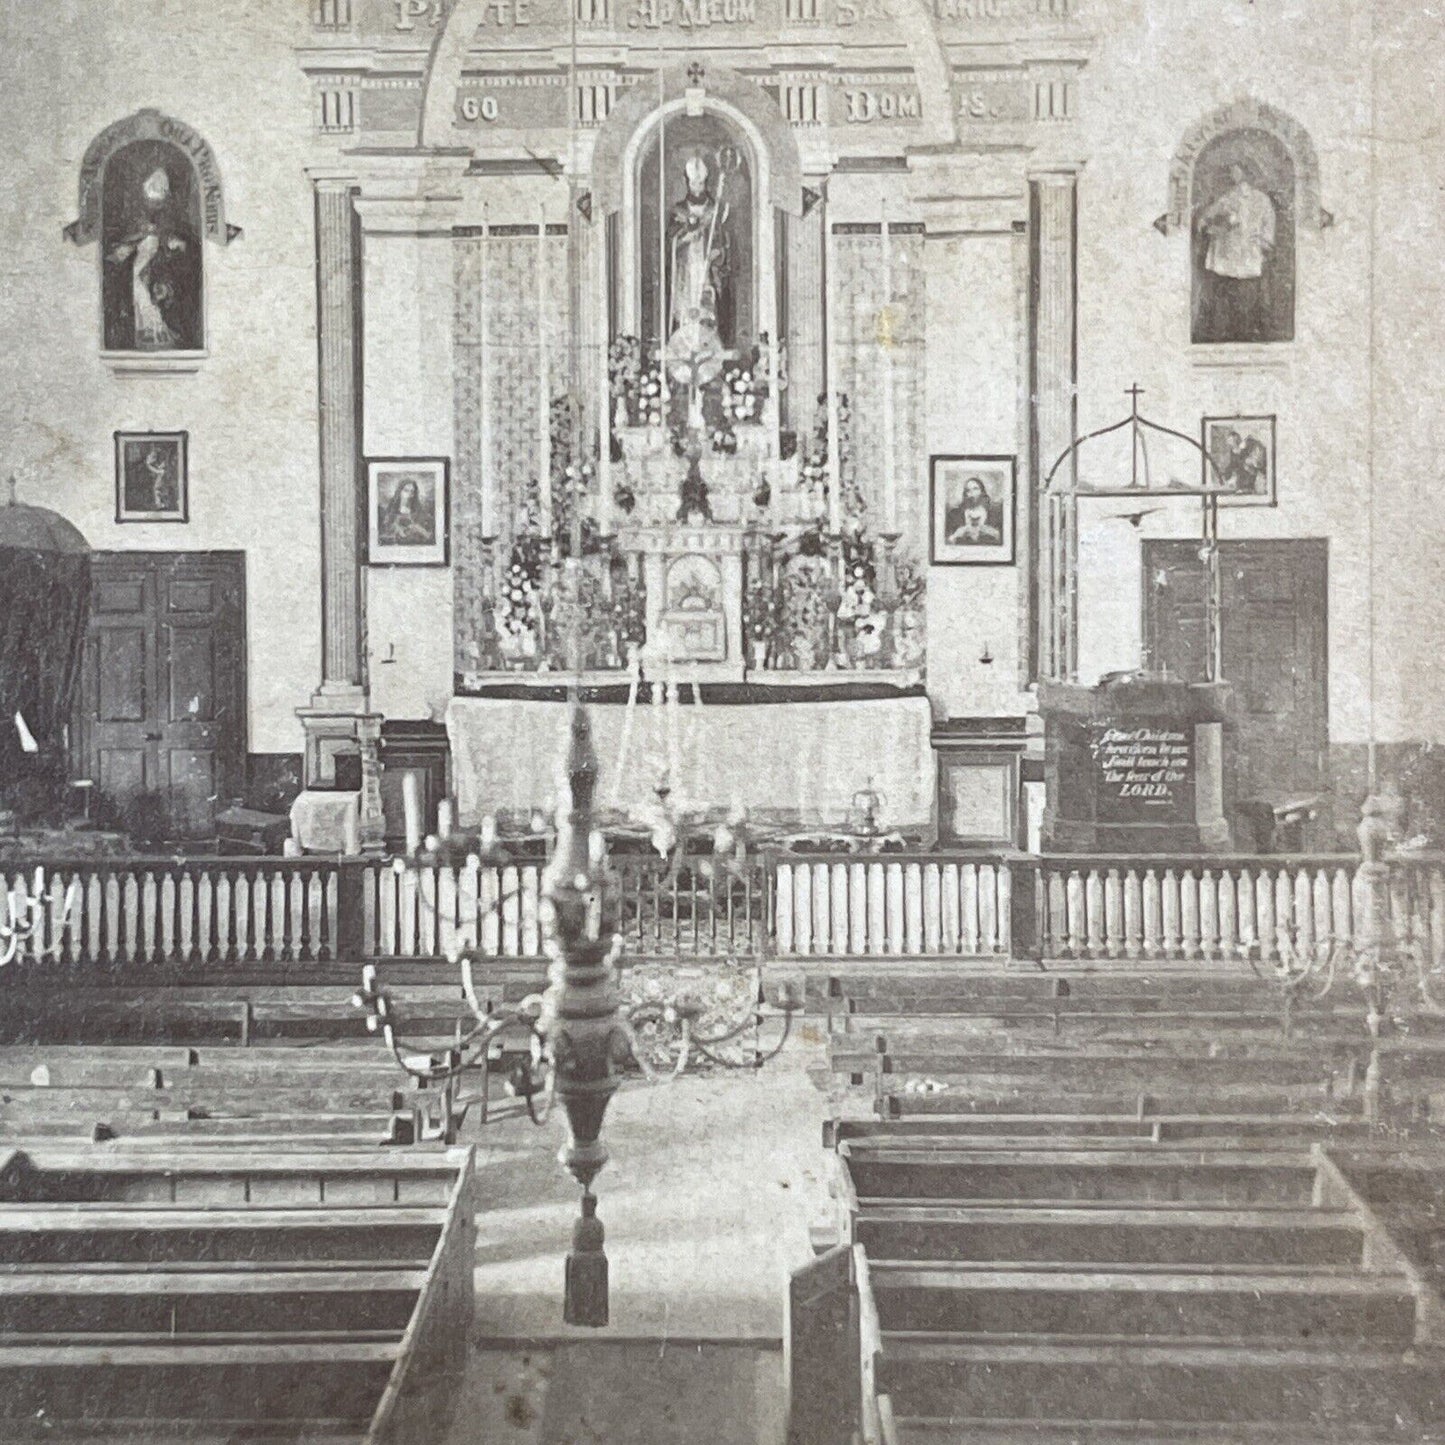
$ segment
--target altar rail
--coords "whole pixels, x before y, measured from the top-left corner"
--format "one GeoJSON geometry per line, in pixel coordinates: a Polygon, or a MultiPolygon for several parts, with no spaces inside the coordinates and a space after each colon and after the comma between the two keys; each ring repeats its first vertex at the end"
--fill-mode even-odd
{"type": "Polygon", "coordinates": [[[777,956],[1010,956],[1013,948],[1015,879],[1031,884],[1037,860],[974,855],[883,855],[865,858],[832,855],[777,857],[772,868],[775,897],[773,944],[777,956]]]}
{"type": "MultiPolygon", "coordinates": [[[[759,854],[736,866],[698,858],[675,870],[649,855],[613,857],[615,917],[627,954],[636,957],[961,957],[1078,960],[1206,961],[1244,958],[1267,965],[1354,940],[1357,926],[1356,857],[1349,855],[1254,857],[1095,857],[920,853],[870,856],[759,854]]],[[[286,966],[378,958],[436,958],[470,942],[489,958],[540,959],[541,863],[470,867],[319,858],[37,860],[0,866],[0,961],[11,928],[32,929],[7,974],[42,966],[187,969],[237,962],[286,966]],[[44,885],[32,906],[37,867],[44,885]]],[[[1413,940],[1436,967],[1445,966],[1445,855],[1414,855],[1390,860],[1389,915],[1397,937],[1413,940]]]]}

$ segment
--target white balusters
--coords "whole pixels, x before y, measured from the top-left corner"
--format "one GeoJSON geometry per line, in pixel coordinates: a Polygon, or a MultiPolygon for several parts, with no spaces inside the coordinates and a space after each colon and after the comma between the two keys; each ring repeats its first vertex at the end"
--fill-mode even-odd
{"type": "Polygon", "coordinates": [[[795,869],[794,880],[794,913],[795,951],[800,955],[811,953],[813,932],[812,889],[812,868],[804,863],[795,869]]]}
{"type": "Polygon", "coordinates": [[[940,887],[941,900],[940,919],[940,950],[948,955],[962,953],[961,932],[961,869],[957,863],[948,862],[941,868],[940,887]]]}
{"type": "Polygon", "coordinates": [[[921,866],[914,861],[900,866],[903,877],[904,923],[902,946],[905,952],[916,955],[923,951],[923,892],[921,866]]]}
{"type": "Polygon", "coordinates": [[[846,956],[850,950],[852,919],[850,900],[850,869],[844,862],[830,864],[831,890],[830,910],[832,925],[832,942],[828,951],[835,956],[846,956]]]}
{"type": "Polygon", "coordinates": [[[786,862],[778,862],[774,880],[774,922],[776,947],[779,954],[786,957],[797,953],[797,948],[793,909],[793,866],[786,862]]]}
{"type": "Polygon", "coordinates": [[[942,917],[942,900],[941,873],[938,863],[930,861],[922,866],[922,918],[923,928],[922,951],[935,956],[941,951],[942,917]]]}

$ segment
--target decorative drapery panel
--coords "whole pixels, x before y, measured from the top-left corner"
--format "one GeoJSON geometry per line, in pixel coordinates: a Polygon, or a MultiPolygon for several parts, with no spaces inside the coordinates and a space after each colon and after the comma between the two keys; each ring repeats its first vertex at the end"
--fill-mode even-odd
{"type": "Polygon", "coordinates": [[[558,402],[569,390],[567,240],[564,227],[509,224],[463,230],[454,241],[455,311],[454,411],[455,415],[454,519],[455,669],[461,675],[495,669],[501,632],[497,615],[498,593],[494,574],[506,574],[517,539],[551,537],[558,517],[553,488],[558,402]]]}
{"type": "Polygon", "coordinates": [[[924,453],[926,385],[924,331],[925,282],[921,225],[892,223],[889,227],[840,225],[835,230],[834,253],[839,274],[833,290],[837,336],[834,352],[839,375],[835,386],[847,402],[841,460],[844,518],[858,517],[872,534],[900,533],[900,555],[919,557],[927,518],[924,497],[927,458],[924,453]]]}

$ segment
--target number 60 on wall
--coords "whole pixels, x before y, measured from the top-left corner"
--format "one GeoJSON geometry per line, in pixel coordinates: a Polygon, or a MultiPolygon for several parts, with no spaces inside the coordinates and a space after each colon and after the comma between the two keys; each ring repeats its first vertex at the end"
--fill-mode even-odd
{"type": "Polygon", "coordinates": [[[463,119],[469,122],[483,121],[492,122],[498,118],[499,109],[496,98],[491,95],[466,95],[460,99],[460,108],[463,119]]]}

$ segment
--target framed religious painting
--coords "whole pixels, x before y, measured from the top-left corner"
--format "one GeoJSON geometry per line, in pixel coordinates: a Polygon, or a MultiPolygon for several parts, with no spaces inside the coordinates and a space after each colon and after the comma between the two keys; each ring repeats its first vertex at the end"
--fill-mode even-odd
{"type": "Polygon", "coordinates": [[[118,523],[184,523],[188,522],[188,434],[184,432],[116,432],[115,436],[116,500],[116,519],[118,523]]]}
{"type": "Polygon", "coordinates": [[[367,460],[367,560],[371,566],[446,566],[449,559],[449,461],[445,458],[395,458],[367,460]]]}
{"type": "Polygon", "coordinates": [[[1202,465],[1204,486],[1218,489],[1220,505],[1276,506],[1276,417],[1266,416],[1203,417],[1201,444],[1203,448],[1202,465]]]}
{"type": "Polygon", "coordinates": [[[930,459],[930,511],[931,561],[933,565],[974,566],[1014,564],[1017,478],[1017,459],[1013,456],[965,456],[939,455],[930,459]]]}

